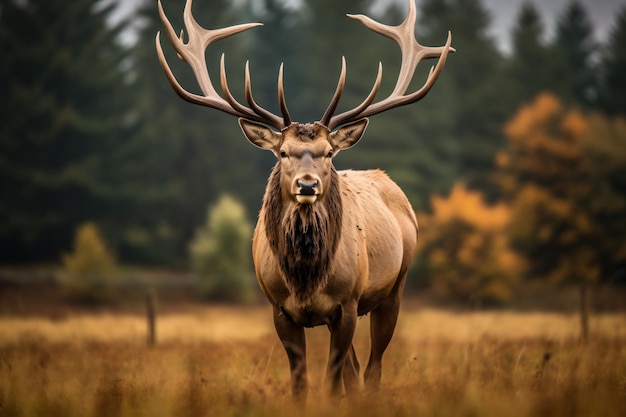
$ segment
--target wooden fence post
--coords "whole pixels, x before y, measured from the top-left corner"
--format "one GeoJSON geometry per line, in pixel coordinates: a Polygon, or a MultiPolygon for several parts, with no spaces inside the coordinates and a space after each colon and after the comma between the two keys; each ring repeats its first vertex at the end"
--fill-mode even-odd
{"type": "Polygon", "coordinates": [[[582,342],[587,343],[589,335],[589,286],[586,282],[582,282],[580,289],[580,314],[581,334],[582,342]]]}
{"type": "Polygon", "coordinates": [[[157,298],[155,289],[151,288],[148,292],[146,298],[146,302],[147,324],[148,333],[147,340],[148,346],[154,346],[156,343],[156,322],[157,298]]]}

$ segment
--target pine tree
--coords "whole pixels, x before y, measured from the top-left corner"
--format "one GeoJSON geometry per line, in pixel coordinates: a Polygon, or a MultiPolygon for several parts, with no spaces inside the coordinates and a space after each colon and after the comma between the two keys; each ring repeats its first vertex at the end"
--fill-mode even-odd
{"type": "Polygon", "coordinates": [[[296,56],[301,65],[299,72],[301,76],[294,108],[299,116],[300,122],[312,122],[320,119],[329,104],[340,74],[342,56],[346,57],[348,73],[346,86],[339,105],[339,112],[359,104],[368,94],[373,84],[380,55],[380,35],[375,34],[359,23],[346,17],[346,13],[359,14],[368,14],[373,0],[356,0],[342,1],[339,8],[333,0],[307,0],[299,11],[301,15],[299,30],[307,36],[297,39],[299,43],[296,56]],[[358,47],[364,44],[368,47],[358,47]]]}
{"type": "Polygon", "coordinates": [[[69,247],[75,227],[86,220],[106,221],[118,218],[131,199],[116,181],[115,166],[119,146],[126,141],[130,124],[128,118],[130,103],[123,66],[128,54],[116,41],[121,27],[109,27],[105,22],[112,8],[95,7],[95,1],[63,0],[16,2],[5,0],[0,3],[0,41],[4,57],[0,66],[0,88],[3,92],[0,102],[0,193],[2,222],[0,228],[0,259],[4,262],[55,260],[61,251],[69,247]]]}
{"type": "Polygon", "coordinates": [[[601,76],[599,94],[599,107],[606,113],[610,115],[617,115],[626,116],[626,96],[623,91],[626,91],[626,50],[624,46],[626,43],[626,7],[622,7],[616,16],[614,26],[609,36],[601,61],[601,76]]]}
{"type": "MultiPolygon", "coordinates": [[[[154,261],[169,263],[182,260],[186,253],[187,244],[204,218],[206,206],[223,192],[231,192],[257,211],[266,179],[256,171],[260,152],[252,147],[243,139],[235,119],[216,110],[191,104],[180,99],[171,88],[158,61],[155,49],[155,33],[161,32],[160,41],[170,67],[182,85],[191,92],[199,93],[200,89],[187,64],[179,61],[168,40],[154,3],[147,0],[138,13],[145,23],[132,52],[135,58],[134,69],[137,79],[136,111],[139,119],[134,154],[141,163],[136,167],[148,181],[143,193],[154,208],[147,212],[133,233],[140,238],[136,243],[137,249],[154,261]]],[[[254,35],[249,32],[211,44],[207,51],[207,66],[216,90],[221,91],[219,84],[219,56],[224,53],[229,85],[238,98],[243,96],[244,66],[249,50],[253,49],[254,35]]],[[[208,30],[246,22],[243,10],[234,10],[231,2],[225,1],[194,3],[193,14],[199,24],[208,30]]],[[[165,13],[177,32],[184,28],[183,19],[184,2],[163,2],[165,13]]],[[[253,86],[257,86],[254,61],[252,62],[253,86]]]]}
{"type": "Polygon", "coordinates": [[[517,97],[518,103],[528,102],[540,92],[551,90],[550,75],[552,71],[551,58],[547,47],[543,38],[544,34],[544,27],[540,14],[532,3],[525,1],[518,14],[516,22],[511,34],[512,40],[512,54],[509,64],[509,75],[513,83],[513,96],[517,97]]]}
{"type": "Polygon", "coordinates": [[[587,11],[578,0],[571,0],[557,22],[556,36],[551,46],[555,70],[553,82],[556,94],[568,105],[575,105],[589,108],[595,101],[597,92],[597,85],[596,68],[594,63],[596,47],[593,37],[593,29],[587,11]]]}
{"type": "Polygon", "coordinates": [[[500,129],[512,106],[505,92],[509,89],[503,70],[503,60],[488,32],[491,17],[480,0],[465,1],[459,0],[429,0],[422,3],[421,12],[424,29],[420,28],[420,38],[427,44],[440,44],[449,29],[452,33],[452,43],[459,53],[451,55],[441,78],[421,109],[415,121],[415,130],[423,131],[425,136],[421,152],[431,152],[427,160],[419,161],[440,170],[446,167],[447,173],[432,171],[432,177],[426,181],[439,186],[429,191],[445,194],[456,180],[462,179],[469,188],[483,190],[490,200],[496,192],[489,178],[493,165],[493,155],[501,148],[500,129]]]}
{"type": "Polygon", "coordinates": [[[453,5],[449,1],[435,0],[423,0],[420,5],[420,15],[419,19],[420,25],[417,32],[421,35],[432,36],[436,33],[444,33],[451,28],[449,28],[452,15],[453,15],[453,5]]]}
{"type": "Polygon", "coordinates": [[[275,114],[280,114],[277,98],[277,81],[280,64],[284,64],[284,83],[287,100],[295,99],[301,87],[296,83],[298,79],[298,64],[295,58],[297,50],[301,48],[299,43],[302,31],[298,29],[298,17],[295,11],[285,5],[283,0],[265,0],[259,1],[249,0],[249,16],[245,20],[261,22],[264,26],[255,30],[254,45],[248,52],[252,75],[254,79],[254,91],[256,100],[275,114]]]}

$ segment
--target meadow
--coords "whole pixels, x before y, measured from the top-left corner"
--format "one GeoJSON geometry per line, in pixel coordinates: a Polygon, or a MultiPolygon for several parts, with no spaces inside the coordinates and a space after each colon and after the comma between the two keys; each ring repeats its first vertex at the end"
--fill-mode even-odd
{"type": "MultiPolygon", "coordinates": [[[[560,313],[454,312],[408,305],[402,311],[396,334],[384,358],[381,392],[368,393],[355,400],[326,401],[322,384],[328,349],[328,332],[323,327],[307,331],[310,392],[306,411],[291,402],[287,359],[273,329],[268,307],[198,307],[161,314],[157,324],[157,345],[149,347],[146,342],[146,323],[141,314],[97,313],[57,317],[0,315],[0,417],[89,417],[131,416],[135,417],[268,416],[486,416],[551,416],[626,416],[626,315],[614,313],[592,317],[590,341],[580,342],[577,315],[560,313]]],[[[360,319],[355,345],[363,367],[368,354],[368,316],[360,319]]]]}

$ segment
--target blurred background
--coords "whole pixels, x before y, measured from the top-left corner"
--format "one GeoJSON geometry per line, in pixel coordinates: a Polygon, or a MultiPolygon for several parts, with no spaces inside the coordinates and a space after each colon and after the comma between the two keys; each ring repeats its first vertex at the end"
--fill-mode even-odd
{"type": "MultiPolygon", "coordinates": [[[[431,303],[471,307],[568,308],[624,309],[626,303],[626,1],[556,1],[418,0],[417,40],[427,46],[442,46],[450,29],[455,50],[431,93],[421,102],[374,117],[363,142],[335,159],[338,169],[383,168],[405,191],[419,216],[420,234],[419,252],[407,285],[408,295],[422,294],[431,303]]],[[[250,239],[274,156],[249,145],[232,116],[181,101],[165,79],[155,53],[155,33],[162,29],[155,1],[0,0],[0,107],[0,289],[3,310],[15,305],[15,292],[45,286],[47,293],[85,304],[118,303],[135,289],[163,288],[162,293],[182,293],[205,299],[246,302],[260,299],[250,260],[250,239]]],[[[338,111],[360,104],[373,85],[379,60],[385,68],[381,98],[392,91],[401,59],[397,45],[345,17],[345,13],[365,13],[386,24],[399,24],[406,14],[406,1],[341,0],[195,0],[193,11],[198,22],[208,29],[255,21],[265,25],[215,44],[208,51],[209,72],[217,79],[220,53],[225,52],[229,83],[235,95],[243,100],[244,64],[249,59],[256,100],[277,113],[276,82],[279,65],[284,61],[286,97],[292,116],[303,123],[318,120],[331,99],[345,55],[348,67],[347,86],[338,111]]],[[[176,76],[188,90],[199,91],[192,75],[162,36],[163,47],[176,76]]],[[[177,31],[182,28],[183,1],[163,0],[164,9],[177,31]]],[[[413,84],[419,89],[433,61],[422,62],[413,84]]]]}

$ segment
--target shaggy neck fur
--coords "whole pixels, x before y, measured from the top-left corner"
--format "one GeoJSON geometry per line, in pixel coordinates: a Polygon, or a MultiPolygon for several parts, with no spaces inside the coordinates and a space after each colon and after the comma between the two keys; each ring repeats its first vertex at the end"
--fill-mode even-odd
{"type": "Polygon", "coordinates": [[[264,198],[264,217],[267,237],[274,255],[278,258],[283,278],[290,291],[300,301],[305,301],[311,298],[319,288],[327,282],[332,269],[332,264],[341,234],[342,216],[342,206],[337,173],[333,167],[331,174],[330,183],[322,197],[313,204],[298,204],[294,202],[284,201],[280,180],[281,167],[279,162],[273,169],[264,198]]]}

